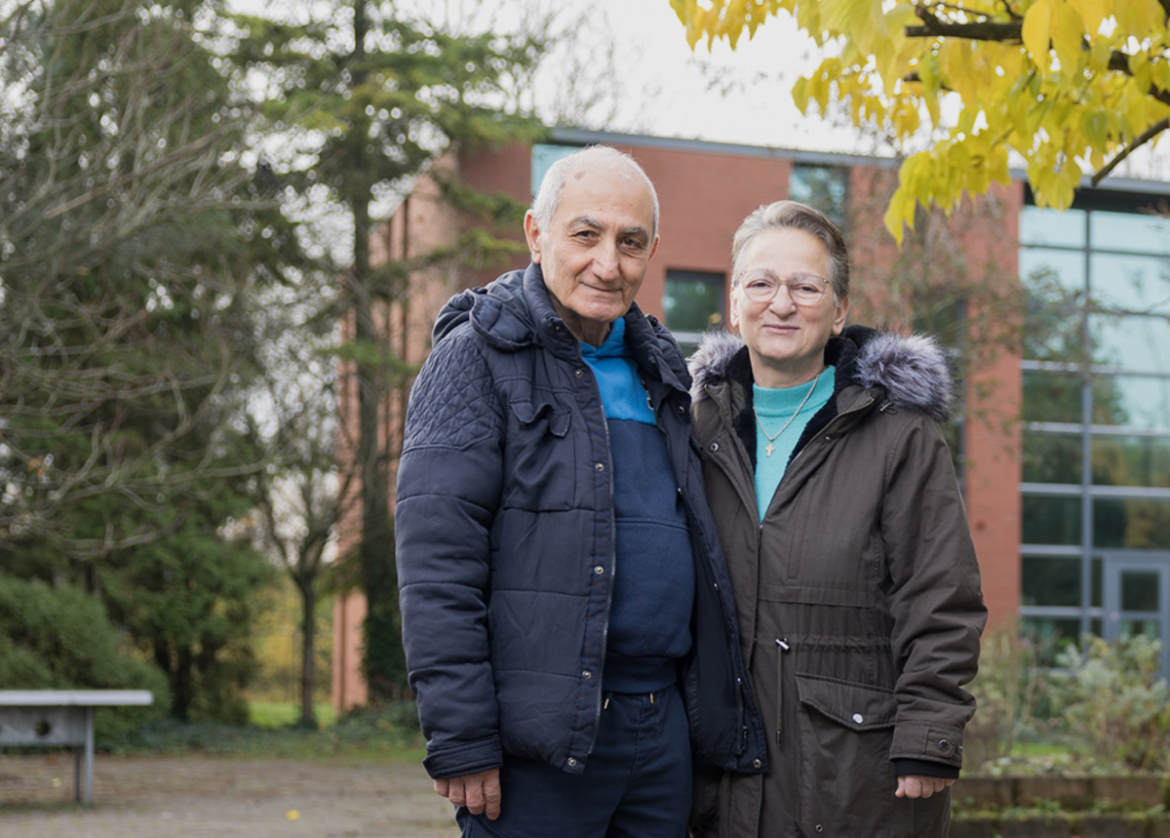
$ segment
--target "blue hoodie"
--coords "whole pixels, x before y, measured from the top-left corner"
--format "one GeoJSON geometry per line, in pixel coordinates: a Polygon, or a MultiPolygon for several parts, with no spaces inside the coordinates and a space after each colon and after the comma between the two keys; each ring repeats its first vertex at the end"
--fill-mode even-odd
{"type": "Polygon", "coordinates": [[[616,554],[613,593],[603,682],[605,689],[620,692],[653,692],[674,683],[677,677],[677,660],[689,651],[691,643],[689,624],[694,595],[694,562],[687,520],[662,433],[658,429],[632,355],[625,341],[625,320],[614,321],[607,339],[599,348],[582,342],[582,356],[596,377],[607,422],[613,468],[613,488],[616,536],[616,554]]]}

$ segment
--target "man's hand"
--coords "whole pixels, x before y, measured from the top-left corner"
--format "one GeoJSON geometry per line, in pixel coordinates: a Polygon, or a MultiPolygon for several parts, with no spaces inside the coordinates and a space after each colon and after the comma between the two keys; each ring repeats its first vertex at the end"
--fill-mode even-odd
{"type": "Polygon", "coordinates": [[[498,769],[492,769],[487,771],[461,777],[434,780],[434,787],[437,794],[446,798],[455,806],[464,806],[473,814],[485,814],[491,820],[497,820],[500,814],[501,794],[498,769]]]}
{"type": "Polygon", "coordinates": [[[940,792],[954,784],[954,779],[948,779],[916,775],[898,776],[898,784],[895,796],[901,798],[930,798],[935,792],[940,792]]]}

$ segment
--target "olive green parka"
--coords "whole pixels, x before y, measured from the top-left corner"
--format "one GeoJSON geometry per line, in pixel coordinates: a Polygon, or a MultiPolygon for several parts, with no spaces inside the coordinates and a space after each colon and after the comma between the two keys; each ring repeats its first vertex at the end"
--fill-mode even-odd
{"type": "Polygon", "coordinates": [[[694,434],[702,450],[705,485],[729,566],[738,613],[742,653],[759,706],[769,726],[769,770],[765,775],[707,774],[697,778],[694,835],[727,838],[896,838],[945,836],[949,823],[950,791],[917,800],[895,798],[898,774],[956,777],[962,761],[964,727],[975,711],[974,700],[962,687],[975,676],[986,612],[964,505],[949,452],[937,423],[948,415],[953,385],[944,353],[933,341],[852,327],[828,343],[824,361],[836,367],[835,393],[807,425],[761,523],[756,500],[752,374],[746,347],[733,335],[710,335],[692,361],[694,434]]]}

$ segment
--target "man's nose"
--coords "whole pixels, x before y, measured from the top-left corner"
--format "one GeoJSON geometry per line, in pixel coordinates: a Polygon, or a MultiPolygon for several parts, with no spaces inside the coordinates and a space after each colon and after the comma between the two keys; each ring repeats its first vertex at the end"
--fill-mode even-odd
{"type": "Polygon", "coordinates": [[[605,240],[598,245],[594,253],[594,269],[599,278],[606,279],[615,279],[619,274],[620,255],[617,242],[605,240]]]}

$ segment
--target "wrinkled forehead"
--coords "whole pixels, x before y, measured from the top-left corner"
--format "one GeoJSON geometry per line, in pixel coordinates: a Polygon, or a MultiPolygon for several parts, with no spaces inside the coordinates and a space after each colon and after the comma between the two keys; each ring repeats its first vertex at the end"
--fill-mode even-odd
{"type": "Polygon", "coordinates": [[[810,273],[827,279],[831,278],[832,264],[830,252],[821,240],[807,231],[792,227],[774,227],[759,232],[749,240],[735,261],[733,283],[749,273],[765,270],[779,276],[810,273]]]}
{"type": "Polygon", "coordinates": [[[581,164],[567,174],[553,218],[563,223],[582,218],[615,225],[623,229],[642,229],[653,235],[653,199],[643,179],[630,169],[616,165],[590,166],[581,164]]]}

